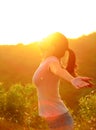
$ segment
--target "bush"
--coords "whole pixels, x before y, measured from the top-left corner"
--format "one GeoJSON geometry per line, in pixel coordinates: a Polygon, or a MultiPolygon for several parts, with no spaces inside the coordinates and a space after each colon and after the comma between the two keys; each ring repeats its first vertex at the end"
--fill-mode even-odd
{"type": "MultiPolygon", "coordinates": [[[[0,121],[1,123],[4,119],[5,120],[14,124],[15,123],[19,124],[31,130],[36,130],[41,129],[48,130],[46,122],[40,117],[38,115],[38,107],[37,92],[35,86],[31,84],[26,84],[25,86],[20,84],[15,84],[10,87],[8,91],[7,92],[5,88],[4,90],[3,84],[0,84],[0,121]]],[[[79,102],[79,106],[78,111],[77,113],[72,110],[69,107],[69,110],[73,116],[75,123],[75,130],[95,130],[96,128],[96,92],[94,91],[93,90],[90,94],[84,97],[80,98],[79,102]]]]}
{"type": "Polygon", "coordinates": [[[76,130],[96,130],[96,92],[94,91],[93,90],[90,94],[84,97],[80,98],[79,103],[79,109],[77,113],[78,116],[75,115],[75,126],[76,130]]]}
{"type": "Polygon", "coordinates": [[[7,119],[5,120],[20,124],[24,125],[31,128],[39,129],[43,127],[46,129],[47,128],[46,124],[42,118],[38,116],[38,105],[36,88],[32,85],[31,84],[27,84],[24,86],[20,84],[15,84],[11,86],[8,91],[5,90],[2,84],[0,87],[0,118],[3,119],[7,119]]]}
{"type": "Polygon", "coordinates": [[[3,86],[3,83],[0,83],[0,118],[3,118],[5,114],[5,112],[4,112],[6,108],[6,94],[5,90],[3,86]]]}

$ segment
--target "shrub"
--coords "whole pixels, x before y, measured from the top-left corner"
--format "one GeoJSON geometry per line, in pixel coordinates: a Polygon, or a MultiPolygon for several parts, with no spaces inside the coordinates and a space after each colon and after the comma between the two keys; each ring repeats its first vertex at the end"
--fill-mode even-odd
{"type": "Polygon", "coordinates": [[[5,113],[4,110],[5,112],[6,106],[6,94],[5,90],[3,86],[3,83],[0,83],[0,118],[3,118],[5,113]]]}
{"type": "Polygon", "coordinates": [[[94,91],[93,90],[90,94],[84,97],[80,98],[79,103],[79,109],[77,113],[78,116],[75,115],[75,124],[76,130],[96,130],[96,92],[94,91]]]}
{"type": "Polygon", "coordinates": [[[27,84],[24,86],[20,84],[15,84],[11,86],[8,91],[5,91],[4,87],[1,84],[0,89],[0,118],[5,119],[12,122],[24,125],[31,129],[33,128],[38,129],[42,129],[43,126],[45,130],[47,128],[46,124],[42,118],[38,116],[38,107],[37,94],[35,86],[34,86],[31,84],[27,84]]]}
{"type": "MultiPolygon", "coordinates": [[[[40,117],[38,115],[38,107],[37,92],[35,86],[31,84],[26,84],[25,86],[20,84],[14,84],[6,91],[3,86],[3,84],[0,84],[0,120],[1,122],[4,120],[14,123],[20,124],[21,125],[31,130],[36,130],[41,129],[48,130],[46,122],[40,117]]],[[[90,94],[84,97],[80,98],[79,103],[79,105],[78,112],[74,112],[73,110],[69,108],[69,110],[73,116],[75,123],[75,130],[95,130],[96,128],[96,92],[94,91],[93,90],[90,94]]]]}

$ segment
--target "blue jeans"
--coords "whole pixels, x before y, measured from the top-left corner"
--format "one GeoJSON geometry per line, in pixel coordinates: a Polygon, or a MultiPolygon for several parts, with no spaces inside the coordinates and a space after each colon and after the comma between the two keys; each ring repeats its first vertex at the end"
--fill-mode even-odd
{"type": "Polygon", "coordinates": [[[49,128],[54,129],[54,128],[58,128],[66,126],[73,126],[73,121],[72,117],[68,111],[67,113],[65,113],[56,117],[50,117],[46,118],[47,123],[49,128]]]}

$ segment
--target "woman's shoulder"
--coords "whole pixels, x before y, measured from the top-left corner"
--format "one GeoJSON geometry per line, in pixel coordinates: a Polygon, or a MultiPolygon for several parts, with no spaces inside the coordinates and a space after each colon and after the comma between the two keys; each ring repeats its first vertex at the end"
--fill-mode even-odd
{"type": "Polygon", "coordinates": [[[43,63],[42,61],[39,67],[43,67],[41,66],[45,67],[43,66],[48,66],[53,62],[59,62],[58,58],[54,56],[49,56],[51,57],[47,57],[47,58],[43,60],[43,63]]]}
{"type": "Polygon", "coordinates": [[[58,58],[54,56],[49,56],[51,57],[46,57],[48,58],[44,59],[40,66],[45,65],[50,65],[50,63],[55,62],[59,62],[58,58]]]}
{"type": "Polygon", "coordinates": [[[53,56],[51,56],[47,58],[46,57],[45,61],[51,62],[54,61],[52,62],[57,61],[58,62],[59,61],[57,57],[53,56]]]}

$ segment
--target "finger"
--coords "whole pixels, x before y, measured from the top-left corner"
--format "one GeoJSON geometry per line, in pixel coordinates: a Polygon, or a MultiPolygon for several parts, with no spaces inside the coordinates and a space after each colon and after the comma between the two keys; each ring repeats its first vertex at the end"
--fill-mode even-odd
{"type": "Polygon", "coordinates": [[[88,77],[81,77],[82,80],[87,81],[92,80],[92,78],[88,77]]]}
{"type": "Polygon", "coordinates": [[[80,89],[80,87],[79,86],[75,86],[76,89],[80,89]]]}
{"type": "Polygon", "coordinates": [[[89,87],[93,87],[94,85],[94,84],[90,82],[88,86],[89,87]]]}
{"type": "Polygon", "coordinates": [[[87,86],[91,87],[95,85],[90,81],[84,81],[90,85],[87,86]]]}
{"type": "Polygon", "coordinates": [[[79,88],[82,88],[90,86],[89,85],[89,83],[87,82],[81,82],[83,83],[79,84],[79,88]]]}
{"type": "Polygon", "coordinates": [[[89,88],[93,87],[93,84],[91,83],[86,82],[82,82],[81,84],[75,86],[76,88],[76,89],[89,88]]]}
{"type": "Polygon", "coordinates": [[[82,87],[88,87],[90,84],[89,83],[85,83],[82,87]]]}

